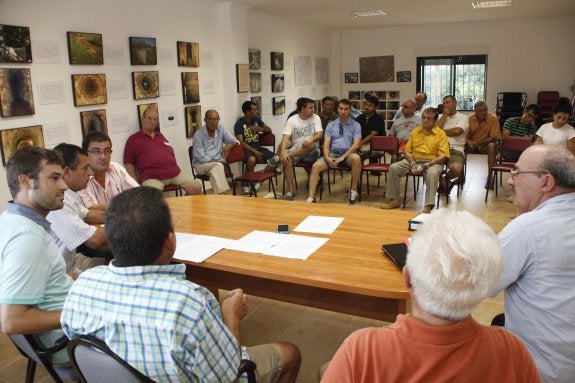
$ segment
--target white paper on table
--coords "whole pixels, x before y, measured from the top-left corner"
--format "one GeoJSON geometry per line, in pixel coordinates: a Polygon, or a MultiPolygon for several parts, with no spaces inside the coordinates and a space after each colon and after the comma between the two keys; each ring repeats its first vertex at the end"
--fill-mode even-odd
{"type": "Polygon", "coordinates": [[[342,217],[335,217],[313,216],[309,216],[301,222],[294,230],[300,232],[306,232],[324,234],[332,234],[335,230],[341,223],[345,219],[342,217]]]}
{"type": "Polygon", "coordinates": [[[199,263],[207,259],[222,249],[226,248],[234,240],[219,237],[200,235],[185,233],[176,233],[176,251],[175,249],[174,259],[199,263]]]}
{"type": "Polygon", "coordinates": [[[278,244],[274,246],[268,251],[264,252],[265,255],[277,256],[281,257],[304,260],[306,259],[328,241],[328,238],[322,238],[288,234],[283,234],[284,240],[278,244]]]}
{"type": "Polygon", "coordinates": [[[285,239],[285,234],[281,234],[270,232],[259,231],[255,230],[236,241],[231,243],[226,247],[228,249],[246,252],[259,253],[264,253],[285,239]]]}

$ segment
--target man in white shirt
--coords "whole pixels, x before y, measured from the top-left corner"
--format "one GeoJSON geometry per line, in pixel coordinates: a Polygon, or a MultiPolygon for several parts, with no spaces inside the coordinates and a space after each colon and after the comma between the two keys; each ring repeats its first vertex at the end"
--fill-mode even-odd
{"type": "Polygon", "coordinates": [[[284,176],[286,180],[288,192],[284,196],[285,199],[292,200],[295,198],[294,171],[293,166],[301,161],[312,164],[320,157],[319,148],[319,142],[323,136],[323,131],[320,117],[314,113],[314,101],[308,98],[299,98],[296,103],[298,114],[294,115],[288,119],[282,133],[282,139],[279,149],[279,157],[284,169],[284,176]]]}
{"type": "Polygon", "coordinates": [[[448,137],[450,148],[450,155],[448,165],[448,171],[446,183],[440,182],[440,191],[449,194],[453,185],[450,181],[457,178],[459,182],[462,182],[464,161],[465,138],[469,127],[469,120],[467,115],[457,111],[457,101],[453,95],[448,95],[443,98],[443,112],[440,116],[437,125],[443,129],[448,137]]]}
{"type": "Polygon", "coordinates": [[[84,206],[89,208],[94,205],[108,205],[112,198],[123,191],[139,186],[139,185],[128,173],[123,166],[115,162],[111,162],[112,148],[112,143],[110,137],[102,132],[93,132],[86,135],[82,143],[82,149],[87,152],[93,176],[91,176],[85,189],[78,191],[78,194],[82,200],[84,206]]]}
{"type": "Polygon", "coordinates": [[[62,158],[64,163],[63,179],[68,188],[64,194],[64,207],[59,210],[51,211],[46,217],[51,226],[55,242],[66,262],[66,272],[75,279],[81,273],[82,269],[76,265],[76,248],[83,244],[92,250],[102,250],[100,257],[83,269],[106,262],[104,258],[109,256],[107,237],[103,227],[97,227],[92,225],[103,223],[104,219],[105,209],[99,208],[86,208],[77,192],[85,188],[92,173],[87,153],[81,148],[75,145],[62,143],[53,148],[62,158]]]}

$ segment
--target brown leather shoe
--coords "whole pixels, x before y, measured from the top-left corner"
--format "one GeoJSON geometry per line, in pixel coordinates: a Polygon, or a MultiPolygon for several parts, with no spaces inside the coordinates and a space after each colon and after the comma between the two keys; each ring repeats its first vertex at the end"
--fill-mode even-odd
{"type": "Polygon", "coordinates": [[[380,207],[381,209],[388,210],[398,208],[401,206],[401,201],[392,199],[390,202],[380,207]]]}
{"type": "Polygon", "coordinates": [[[426,205],[422,211],[422,213],[426,214],[430,214],[432,209],[433,209],[434,205],[427,205],[427,207],[426,205]]]}

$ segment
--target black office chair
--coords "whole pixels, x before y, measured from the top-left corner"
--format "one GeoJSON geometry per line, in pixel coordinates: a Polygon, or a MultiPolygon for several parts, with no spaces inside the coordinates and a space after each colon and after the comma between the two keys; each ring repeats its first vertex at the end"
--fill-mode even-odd
{"type": "Polygon", "coordinates": [[[73,368],[55,367],[52,363],[51,356],[67,347],[68,342],[68,338],[64,336],[57,340],[54,346],[47,348],[42,347],[33,335],[26,335],[18,334],[9,336],[11,340],[18,349],[21,354],[28,359],[25,383],[34,383],[35,370],[38,363],[44,366],[55,382],[62,383],[63,380],[70,381],[78,380],[79,376],[78,372],[73,368]]]}
{"type": "MultiPolygon", "coordinates": [[[[87,383],[107,383],[111,382],[134,383],[155,383],[155,381],[146,376],[137,370],[109,349],[105,342],[99,339],[89,335],[83,335],[70,341],[68,347],[68,352],[71,360],[79,372],[82,382],[87,383]]],[[[255,376],[255,372],[256,366],[254,362],[247,360],[242,360],[238,370],[238,376],[244,373],[247,373],[249,383],[256,383],[255,376]]]]}

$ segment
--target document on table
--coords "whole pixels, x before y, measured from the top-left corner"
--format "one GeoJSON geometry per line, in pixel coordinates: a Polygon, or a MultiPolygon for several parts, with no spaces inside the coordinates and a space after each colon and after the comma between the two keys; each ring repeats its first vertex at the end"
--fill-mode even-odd
{"type": "Polygon", "coordinates": [[[301,222],[294,230],[300,232],[306,232],[324,234],[332,234],[335,230],[341,223],[345,219],[342,217],[336,217],[314,216],[309,216],[301,222]]]}
{"type": "Polygon", "coordinates": [[[185,233],[176,233],[176,248],[174,256],[174,259],[193,262],[200,263],[207,259],[222,249],[226,248],[234,240],[219,237],[200,235],[185,233]]]}
{"type": "Polygon", "coordinates": [[[314,252],[327,242],[328,238],[320,238],[289,234],[280,234],[271,232],[253,231],[240,239],[230,244],[227,248],[234,250],[288,258],[305,260],[314,252]]]}

